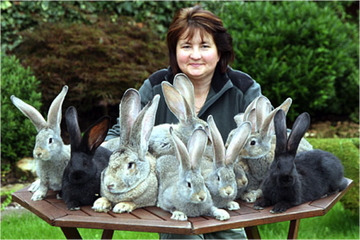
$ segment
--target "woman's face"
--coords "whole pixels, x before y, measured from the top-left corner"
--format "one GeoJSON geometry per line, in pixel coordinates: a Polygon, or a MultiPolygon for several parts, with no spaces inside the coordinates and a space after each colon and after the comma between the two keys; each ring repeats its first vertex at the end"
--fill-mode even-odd
{"type": "Polygon", "coordinates": [[[194,34],[192,39],[185,39],[187,32],[184,33],[177,42],[176,51],[177,62],[181,71],[187,75],[191,79],[197,79],[212,78],[217,64],[220,58],[218,54],[217,48],[212,36],[205,32],[202,39],[199,31],[196,31],[194,34]]]}

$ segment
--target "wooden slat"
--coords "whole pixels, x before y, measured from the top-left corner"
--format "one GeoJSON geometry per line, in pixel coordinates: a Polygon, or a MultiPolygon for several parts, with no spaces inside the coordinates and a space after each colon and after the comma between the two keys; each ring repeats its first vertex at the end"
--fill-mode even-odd
{"type": "Polygon", "coordinates": [[[300,223],[300,219],[298,219],[290,221],[290,223],[288,235],[288,239],[297,239],[298,235],[299,227],[300,223]]]}

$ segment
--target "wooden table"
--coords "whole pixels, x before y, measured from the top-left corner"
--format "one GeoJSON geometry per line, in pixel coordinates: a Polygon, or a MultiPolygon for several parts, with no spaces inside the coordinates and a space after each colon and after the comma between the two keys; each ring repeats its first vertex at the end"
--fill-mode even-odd
{"type": "Polygon", "coordinates": [[[300,219],[325,215],[341,198],[350,188],[353,184],[352,180],[348,179],[348,186],[344,191],[312,202],[305,203],[301,205],[290,209],[283,213],[277,214],[270,214],[270,208],[262,210],[253,210],[253,204],[239,201],[241,209],[236,211],[229,211],[231,218],[226,221],[219,221],[209,217],[202,217],[190,218],[186,221],[177,221],[170,219],[171,214],[156,207],[148,207],[136,210],[131,213],[116,214],[112,212],[104,213],[99,213],[92,210],[90,206],[83,207],[78,211],[68,211],[63,200],[56,199],[56,192],[49,191],[48,195],[45,200],[39,201],[31,201],[31,195],[27,187],[12,194],[13,200],[40,217],[50,225],[60,227],[65,235],[69,239],[82,239],[77,228],[82,228],[103,229],[102,239],[111,239],[115,230],[148,232],[163,233],[186,234],[188,235],[208,233],[223,230],[238,228],[244,228],[249,239],[260,239],[260,235],[257,226],[260,225],[285,221],[290,221],[288,239],[296,239],[298,234],[300,219]]]}

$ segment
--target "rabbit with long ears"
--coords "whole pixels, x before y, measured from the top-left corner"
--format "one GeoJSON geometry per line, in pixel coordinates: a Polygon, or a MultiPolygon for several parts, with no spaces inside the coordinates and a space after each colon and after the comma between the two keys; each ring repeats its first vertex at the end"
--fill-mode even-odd
{"type": "Polygon", "coordinates": [[[124,94],[120,106],[120,120],[121,134],[118,148],[110,155],[109,166],[104,169],[101,175],[101,198],[97,199],[93,205],[93,210],[101,212],[108,212],[114,204],[112,211],[116,213],[130,212],[137,208],[156,205],[158,189],[158,183],[155,171],[156,160],[152,155],[148,153],[148,143],[154,123],[160,96],[156,95],[141,111],[140,95],[136,89],[128,89],[124,94]]]}
{"type": "MultiPolygon", "coordinates": [[[[221,208],[226,208],[229,210],[236,210],[241,208],[238,203],[234,201],[237,196],[237,188],[243,189],[243,184],[241,180],[239,186],[238,186],[236,176],[234,170],[234,164],[239,154],[251,132],[252,127],[250,122],[244,122],[236,129],[227,149],[225,150],[224,142],[211,114],[207,120],[212,144],[213,154],[210,165],[208,161],[203,161],[202,170],[206,185],[210,192],[215,206],[221,208]]],[[[244,174],[237,177],[243,178],[244,174]]]]}
{"type": "Polygon", "coordinates": [[[111,151],[100,146],[100,145],[104,140],[110,125],[110,117],[106,116],[101,118],[86,130],[82,137],[78,121],[78,116],[75,107],[71,106],[66,111],[65,116],[71,144],[71,158],[64,171],[62,182],[62,188],[60,195],[64,200],[69,210],[79,210],[81,206],[92,205],[100,194],[100,179],[102,170],[108,166],[109,158],[111,154],[111,151]]]}
{"type": "Polygon", "coordinates": [[[205,215],[212,216],[219,220],[227,220],[230,216],[225,210],[219,209],[213,205],[213,202],[209,191],[206,187],[203,176],[201,174],[201,164],[208,138],[206,131],[200,128],[194,130],[190,138],[186,147],[182,141],[177,135],[170,126],[170,133],[175,149],[175,156],[171,155],[165,155],[157,159],[156,171],[159,181],[159,185],[158,206],[163,209],[172,213],[172,219],[185,221],[189,217],[195,217],[205,215]]]}
{"type": "Polygon", "coordinates": [[[11,97],[13,104],[25,115],[29,118],[34,125],[38,133],[37,133],[35,146],[33,150],[33,156],[36,162],[36,172],[40,180],[33,183],[30,189],[33,193],[31,200],[35,201],[44,199],[49,188],[56,191],[61,189],[62,179],[63,172],[70,158],[70,145],[64,145],[61,135],[61,130],[60,126],[62,118],[62,104],[69,88],[65,85],[60,93],[53,101],[49,109],[47,122],[38,110],[13,95],[11,97]]]}
{"type": "Polygon", "coordinates": [[[170,110],[176,117],[180,121],[176,124],[163,124],[155,126],[150,137],[149,148],[149,152],[153,154],[156,157],[169,154],[174,154],[175,151],[173,146],[170,141],[169,127],[172,126],[173,130],[182,141],[186,144],[194,129],[200,127],[205,128],[208,123],[197,117],[195,109],[195,98],[193,85],[187,76],[182,73],[178,73],[174,78],[173,85],[165,81],[161,85],[165,100],[167,105],[170,110]]]}
{"type": "Polygon", "coordinates": [[[298,147],[310,124],[310,117],[308,113],[302,113],[296,120],[288,138],[287,133],[285,114],[281,109],[275,114],[275,124],[276,142],[275,157],[268,174],[263,183],[263,198],[257,201],[254,205],[254,209],[262,209],[270,206],[274,206],[270,212],[275,213],[281,213],[292,207],[306,202],[315,200],[338,191],[341,191],[346,188],[347,182],[344,176],[344,170],[340,160],[332,154],[328,152],[320,150],[316,150],[297,152],[298,147]]]}
{"type": "MultiPolygon", "coordinates": [[[[271,102],[264,96],[259,96],[250,104],[242,115],[242,118],[238,118],[238,124],[246,120],[251,122],[252,126],[251,136],[248,139],[244,147],[239,155],[239,160],[236,164],[241,165],[245,172],[248,181],[246,189],[238,197],[248,202],[253,202],[262,195],[261,188],[261,184],[265,176],[272,161],[273,161],[275,144],[273,142],[275,137],[274,132],[273,119],[276,112],[280,109],[284,109],[287,113],[292,102],[290,98],[286,99],[280,106],[271,111],[271,102]]],[[[231,140],[230,135],[229,138],[231,140]]]]}

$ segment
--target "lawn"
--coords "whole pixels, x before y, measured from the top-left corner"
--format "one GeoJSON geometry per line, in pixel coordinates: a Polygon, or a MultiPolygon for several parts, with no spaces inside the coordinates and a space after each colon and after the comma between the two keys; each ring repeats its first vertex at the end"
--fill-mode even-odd
{"type": "MultiPolygon", "coordinates": [[[[353,213],[348,210],[344,209],[341,203],[337,203],[325,216],[306,219],[301,220],[299,235],[299,239],[359,239],[359,215],[353,213]]],[[[1,223],[1,239],[65,239],[65,238],[60,228],[51,226],[38,217],[31,213],[25,213],[27,214],[3,216],[1,223]]],[[[263,225],[259,227],[262,239],[286,239],[289,223],[283,222],[281,223],[263,225]]],[[[154,233],[115,231],[112,239],[158,239],[158,234],[154,233]]],[[[80,233],[83,239],[101,239],[102,230],[85,229],[79,229],[80,233]]]]}

